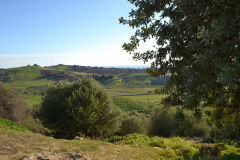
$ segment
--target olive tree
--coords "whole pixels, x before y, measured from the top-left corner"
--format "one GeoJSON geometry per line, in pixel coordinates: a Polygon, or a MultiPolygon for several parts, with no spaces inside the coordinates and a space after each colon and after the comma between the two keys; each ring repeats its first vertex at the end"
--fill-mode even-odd
{"type": "Polygon", "coordinates": [[[63,82],[59,84],[48,89],[43,99],[39,115],[42,120],[43,124],[52,131],[57,136],[72,138],[76,136],[81,135],[93,137],[100,136],[100,137],[108,135],[116,131],[118,127],[118,117],[120,113],[112,104],[112,102],[108,95],[102,86],[98,84],[95,80],[85,78],[80,80],[73,83],[69,83],[63,82]]]}

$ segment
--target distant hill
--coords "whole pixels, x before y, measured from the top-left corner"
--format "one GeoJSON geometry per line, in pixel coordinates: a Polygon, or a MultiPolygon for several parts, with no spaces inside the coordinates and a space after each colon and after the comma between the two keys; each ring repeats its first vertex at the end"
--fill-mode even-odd
{"type": "Polygon", "coordinates": [[[15,87],[28,87],[42,85],[48,85],[52,83],[66,80],[71,82],[79,79],[85,77],[91,77],[95,79],[101,83],[108,86],[121,86],[125,85],[125,86],[148,85],[165,85],[167,79],[166,77],[154,78],[148,75],[145,71],[145,69],[123,68],[113,68],[95,67],[72,65],[74,66],[68,65],[60,65],[45,67],[41,67],[36,65],[34,66],[29,66],[7,69],[0,69],[0,81],[1,81],[15,87]]]}
{"type": "Polygon", "coordinates": [[[148,75],[145,71],[145,69],[123,68],[113,68],[95,67],[71,65],[60,65],[45,67],[41,67],[37,65],[32,66],[27,66],[15,68],[5,69],[0,69],[0,81],[4,83],[8,87],[17,89],[23,97],[25,101],[31,105],[35,104],[40,101],[41,98],[40,95],[43,95],[48,87],[52,85],[61,81],[67,81],[72,82],[85,77],[93,78],[102,84],[106,87],[123,87],[121,86],[130,87],[146,87],[158,85],[165,85],[168,77],[164,77],[154,78],[148,75]]]}
{"type": "Polygon", "coordinates": [[[57,66],[52,66],[48,67],[48,68],[64,70],[78,72],[90,73],[95,74],[123,74],[140,73],[145,73],[145,70],[147,69],[140,68],[142,69],[130,68],[125,68],[107,67],[92,67],[88,66],[70,65],[55,65],[57,66]]]}

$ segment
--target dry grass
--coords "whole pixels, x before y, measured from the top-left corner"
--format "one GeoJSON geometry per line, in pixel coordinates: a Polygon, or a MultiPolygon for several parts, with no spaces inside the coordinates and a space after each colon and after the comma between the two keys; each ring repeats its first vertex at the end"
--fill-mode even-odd
{"type": "Polygon", "coordinates": [[[73,152],[84,152],[84,153],[88,159],[99,160],[104,160],[108,159],[110,160],[114,159],[123,160],[131,160],[137,159],[141,160],[154,159],[159,159],[158,149],[150,147],[134,147],[126,145],[116,145],[108,143],[102,141],[85,139],[79,140],[70,140],[56,139],[38,134],[19,132],[13,131],[11,130],[7,131],[0,128],[0,160],[6,160],[11,159],[18,160],[31,153],[48,152],[56,153],[73,152]]]}

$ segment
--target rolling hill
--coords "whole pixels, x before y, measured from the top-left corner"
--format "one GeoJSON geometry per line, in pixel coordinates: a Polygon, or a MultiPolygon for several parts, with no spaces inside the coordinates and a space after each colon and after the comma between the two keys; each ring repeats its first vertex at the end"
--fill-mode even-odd
{"type": "Polygon", "coordinates": [[[144,93],[149,92],[143,89],[136,89],[139,88],[147,88],[151,91],[158,85],[163,85],[167,82],[167,77],[154,78],[148,75],[145,71],[145,69],[118,68],[109,68],[97,67],[61,65],[46,67],[41,67],[37,65],[32,66],[27,66],[15,68],[5,69],[0,69],[0,79],[4,84],[10,88],[16,88],[26,102],[31,106],[38,103],[41,99],[41,97],[49,86],[57,83],[61,81],[68,81],[70,82],[75,81],[84,77],[89,77],[93,78],[98,81],[106,87],[110,95],[129,93],[129,89],[131,93],[144,93]],[[115,91],[122,90],[119,92],[115,91]]]}

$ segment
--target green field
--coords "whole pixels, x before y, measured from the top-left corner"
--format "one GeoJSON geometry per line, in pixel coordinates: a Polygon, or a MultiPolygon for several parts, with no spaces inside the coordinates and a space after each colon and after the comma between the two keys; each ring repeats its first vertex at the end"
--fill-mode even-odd
{"type": "Polygon", "coordinates": [[[154,86],[138,87],[133,87],[129,86],[131,87],[121,86],[123,87],[107,87],[107,89],[106,89],[109,94],[110,95],[114,95],[129,94],[141,94],[148,93],[149,91],[153,93],[155,88],[158,86],[154,86]]]}
{"type": "Polygon", "coordinates": [[[162,95],[150,94],[149,95],[145,95],[127,96],[116,96],[112,97],[113,99],[114,104],[121,108],[124,111],[133,111],[135,110],[139,112],[140,113],[150,114],[154,106],[159,105],[164,97],[166,97],[166,95],[162,95]]]}
{"type": "MultiPolygon", "coordinates": [[[[166,97],[166,95],[150,94],[147,95],[143,95],[127,96],[111,96],[115,105],[116,105],[125,111],[139,110],[141,113],[141,109],[143,113],[145,109],[146,111],[147,109],[147,113],[150,113],[153,106],[157,105],[160,103],[161,103],[162,98],[166,97]]],[[[154,88],[113,88],[111,89],[107,89],[107,91],[110,95],[133,94],[144,93],[148,93],[148,91],[152,91],[153,93],[154,88]]],[[[22,94],[22,97],[25,102],[30,106],[31,106],[42,103],[41,102],[41,96],[39,95],[26,94],[22,94]]]]}
{"type": "MultiPolygon", "coordinates": [[[[96,75],[102,76],[102,73],[96,74],[86,72],[77,72],[71,71],[72,67],[68,65],[61,65],[57,66],[48,67],[32,66],[28,66],[4,70],[0,70],[0,78],[7,87],[12,88],[17,88],[20,94],[24,101],[31,107],[36,104],[41,103],[41,96],[45,91],[48,87],[58,82],[59,74],[63,79],[66,78],[66,80],[70,77],[87,76],[85,77],[98,76],[96,75]],[[42,71],[49,71],[48,76],[44,75],[42,71]]],[[[151,86],[151,80],[155,80],[146,73],[142,72],[143,73],[128,73],[130,74],[123,73],[115,74],[111,80],[104,81],[106,90],[110,95],[133,94],[140,94],[153,93],[155,88],[159,86],[151,86]]],[[[122,104],[130,100],[129,104],[144,104],[152,105],[160,102],[162,96],[156,95],[146,95],[142,96],[112,97],[116,105],[123,109],[127,111],[127,107],[122,104]],[[124,101],[121,103],[120,101],[124,101]]],[[[137,105],[134,105],[133,109],[141,110],[142,108],[141,106],[137,109],[137,105]]],[[[90,68],[91,71],[95,69],[94,68],[90,68]]],[[[147,110],[146,106],[144,110],[147,110]]]]}
{"type": "Polygon", "coordinates": [[[142,70],[127,69],[126,72],[130,72],[126,74],[124,69],[115,69],[119,73],[117,74],[111,74],[112,71],[114,73],[114,69],[104,69],[101,73],[101,68],[93,67],[89,67],[81,72],[77,71],[73,71],[71,66],[65,65],[60,65],[58,66],[47,67],[33,66],[29,66],[21,67],[17,68],[5,69],[0,70],[0,80],[8,84],[12,87],[22,88],[23,87],[28,88],[26,87],[45,85],[50,85],[60,80],[69,80],[69,78],[77,78],[80,76],[92,77],[97,79],[98,78],[100,83],[104,83],[106,86],[115,88],[115,91],[122,91],[116,87],[122,88],[123,87],[133,88],[131,91],[134,92],[140,92],[135,89],[135,87],[142,87],[151,89],[155,86],[152,86],[152,82],[159,81],[159,83],[164,83],[165,79],[160,77],[156,79],[150,76],[142,70]],[[107,75],[102,73],[107,72],[107,75]],[[133,73],[138,72],[140,73],[133,73]],[[61,77],[61,79],[58,78],[61,77]]]}
{"type": "MultiPolygon", "coordinates": [[[[56,139],[33,133],[25,127],[11,121],[0,118],[0,144],[1,153],[11,159],[20,159],[24,156],[34,152],[49,152],[54,153],[77,152],[83,152],[91,159],[162,159],[183,160],[198,159],[201,153],[200,149],[203,145],[216,146],[219,144],[204,144],[188,139],[176,137],[169,138],[155,137],[149,137],[145,135],[135,134],[131,134],[123,137],[117,136],[106,138],[105,141],[96,140],[92,140],[85,138],[79,141],[77,140],[64,140],[56,139]],[[12,150],[17,152],[10,152],[10,151],[1,147],[5,145],[12,146],[12,150]]],[[[106,89],[107,93],[112,97],[113,103],[123,111],[127,113],[132,111],[136,111],[145,117],[149,117],[151,114],[154,107],[161,105],[161,100],[168,95],[163,95],[155,94],[154,90],[163,85],[152,85],[152,83],[161,84],[162,80],[156,81],[145,73],[134,73],[122,74],[116,74],[109,79],[99,82],[103,84],[106,89]]],[[[96,76],[96,74],[84,72],[73,72],[71,66],[58,66],[46,68],[35,66],[25,66],[27,67],[14,68],[6,70],[0,70],[0,80],[2,79],[4,85],[17,91],[25,103],[31,108],[40,103],[45,92],[48,87],[58,83],[59,79],[69,79],[83,76],[90,77],[96,76]],[[43,74],[42,70],[49,71],[47,76],[43,74]]],[[[224,148],[221,149],[221,160],[238,160],[240,157],[240,150],[237,143],[232,142],[224,143],[224,148]]],[[[6,157],[0,155],[0,159],[6,159],[6,157]]],[[[98,76],[102,76],[101,72],[98,76]]]]}
{"type": "Polygon", "coordinates": [[[24,102],[30,107],[34,107],[33,106],[41,103],[41,96],[37,95],[24,94],[20,97],[22,97],[24,102]]]}

